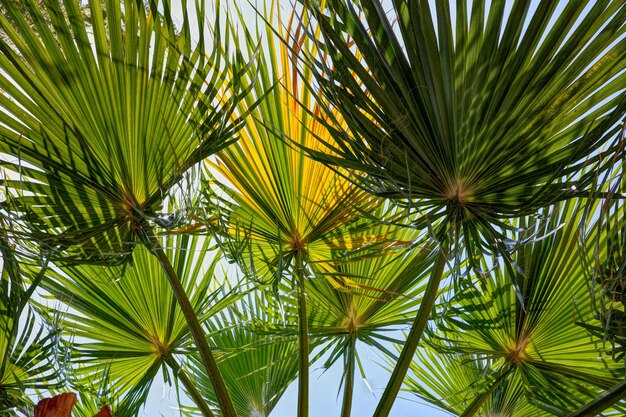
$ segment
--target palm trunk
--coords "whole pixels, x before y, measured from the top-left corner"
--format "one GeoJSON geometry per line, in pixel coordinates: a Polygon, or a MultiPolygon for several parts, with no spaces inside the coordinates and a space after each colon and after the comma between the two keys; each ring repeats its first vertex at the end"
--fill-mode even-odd
{"type": "Polygon", "coordinates": [[[403,349],[375,412],[373,417],[388,417],[389,414],[401,387],[418,345],[429,318],[433,306],[435,302],[447,258],[446,244],[442,244],[436,257],[435,263],[425,293],[403,349]]]}
{"type": "Polygon", "coordinates": [[[144,222],[143,227],[144,232],[141,236],[142,242],[158,259],[163,269],[186,320],[190,331],[195,342],[202,362],[204,365],[211,383],[221,410],[223,417],[237,417],[233,403],[220,372],[216,361],[208,344],[205,333],[202,329],[198,318],[177,274],[166,255],[159,241],[156,237],[152,228],[144,222]]]}

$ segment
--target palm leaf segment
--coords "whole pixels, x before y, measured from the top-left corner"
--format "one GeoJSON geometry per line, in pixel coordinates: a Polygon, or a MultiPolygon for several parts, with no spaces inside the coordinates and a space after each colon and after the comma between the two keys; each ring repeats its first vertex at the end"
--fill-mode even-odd
{"type": "Polygon", "coordinates": [[[624,40],[626,9],[622,1],[591,1],[568,2],[558,9],[559,2],[543,2],[535,8],[528,1],[514,1],[509,9],[504,2],[466,1],[432,3],[397,0],[385,6],[378,0],[343,1],[328,0],[323,10],[313,2],[306,2],[314,12],[323,35],[317,46],[332,60],[332,67],[325,57],[310,56],[322,93],[340,113],[354,136],[335,131],[334,142],[321,140],[331,152],[310,151],[319,161],[351,169],[355,180],[373,192],[406,203],[426,216],[414,216],[414,220],[423,225],[445,215],[448,224],[461,224],[470,240],[478,245],[477,235],[487,236],[488,244],[494,243],[500,218],[528,214],[556,200],[568,198],[589,185],[590,178],[579,171],[602,165],[603,151],[609,151],[626,109],[622,94],[626,86],[626,74],[622,71],[626,52],[624,40]]]}
{"type": "MultiPolygon", "coordinates": [[[[348,282],[349,286],[337,287],[326,285],[326,280],[312,280],[308,290],[310,310],[309,322],[311,334],[317,342],[325,342],[335,346],[334,354],[345,354],[352,338],[394,356],[389,350],[387,342],[402,343],[394,337],[393,331],[410,323],[420,302],[424,288],[423,284],[430,270],[434,250],[432,246],[428,246],[415,229],[401,227],[397,225],[379,225],[366,231],[400,241],[416,241],[416,245],[409,248],[384,251],[376,256],[348,256],[349,261],[337,265],[332,271],[324,274],[348,282]]],[[[338,358],[331,354],[326,366],[330,365],[338,358]]],[[[373,214],[379,215],[383,210],[376,210],[373,214]]]]}
{"type": "Polygon", "coordinates": [[[454,415],[462,415],[475,398],[484,398],[477,415],[483,417],[495,417],[506,416],[513,417],[536,416],[541,415],[540,410],[526,400],[523,389],[518,380],[497,379],[497,374],[490,373],[490,368],[492,361],[479,356],[468,355],[462,358],[454,355],[441,354],[430,348],[426,347],[417,349],[416,359],[413,369],[418,378],[408,377],[406,381],[406,389],[429,403],[449,412],[454,415]],[[485,394],[489,389],[486,385],[490,383],[493,390],[485,399],[485,394]]]}
{"type": "MultiPolygon", "coordinates": [[[[153,1],[150,8],[137,1],[107,1],[104,10],[99,0],[89,1],[91,20],[87,23],[77,0],[68,1],[48,0],[42,8],[35,0],[26,0],[20,9],[13,0],[1,1],[0,29],[7,35],[0,43],[0,90],[0,149],[5,175],[2,182],[11,197],[3,206],[21,215],[31,226],[31,236],[41,242],[59,259],[61,251],[66,263],[79,262],[114,264],[127,261],[142,221],[156,219],[168,192],[194,164],[232,142],[239,120],[229,116],[241,90],[236,86],[241,67],[231,69],[229,78],[217,46],[222,40],[217,36],[211,55],[207,57],[204,51],[206,45],[202,28],[197,44],[192,46],[189,18],[185,12],[181,28],[174,28],[169,0],[153,1]],[[232,86],[233,95],[218,106],[215,101],[217,87],[232,86]],[[24,8],[29,12],[26,19],[22,12],[24,8]]],[[[196,12],[200,29],[204,24],[204,8],[198,5],[196,12]]]]}
{"type": "Polygon", "coordinates": [[[54,355],[56,331],[45,332],[28,304],[31,291],[46,270],[39,267],[28,268],[34,261],[23,257],[14,251],[15,244],[10,241],[5,233],[0,233],[0,261],[1,265],[0,286],[0,414],[16,415],[20,412],[27,416],[33,405],[27,394],[26,390],[54,388],[59,382],[59,374],[53,363],[54,355]]]}
{"type": "MultiPolygon", "coordinates": [[[[330,129],[310,114],[318,114],[321,110],[310,88],[312,74],[306,71],[301,73],[297,66],[297,50],[312,47],[310,43],[290,20],[285,30],[279,13],[275,31],[268,26],[266,32],[268,41],[262,44],[268,51],[260,57],[253,95],[264,98],[252,112],[248,109],[255,104],[253,96],[240,103],[237,114],[250,114],[241,133],[241,140],[220,153],[215,168],[228,183],[224,187],[227,193],[228,223],[238,238],[246,237],[247,244],[238,262],[252,271],[254,276],[266,283],[272,282],[277,293],[282,275],[290,275],[292,286],[298,288],[299,391],[298,415],[308,416],[308,379],[309,357],[306,282],[314,275],[332,271],[339,254],[385,242],[386,236],[366,236],[361,232],[373,222],[355,222],[361,213],[369,210],[377,202],[336,172],[321,164],[306,157],[301,147],[317,146],[317,136],[332,140],[330,129]]],[[[331,283],[339,287],[350,287],[352,282],[339,275],[325,275],[331,283]]],[[[248,44],[250,55],[259,46],[248,44]]],[[[340,120],[333,128],[343,128],[340,120]]],[[[272,16],[271,11],[266,11],[265,16],[272,16]]]]}
{"type": "MultiPolygon", "coordinates": [[[[538,241],[521,246],[514,257],[522,276],[515,277],[522,287],[517,291],[512,283],[511,269],[498,268],[478,284],[456,294],[442,318],[440,330],[431,341],[434,349],[445,354],[444,364],[453,366],[444,371],[437,365],[432,353],[422,352],[412,368],[420,383],[415,382],[408,384],[427,400],[436,392],[444,399],[451,389],[459,390],[447,400],[437,401],[461,415],[489,415],[490,407],[501,407],[499,399],[505,397],[507,409],[527,409],[531,404],[539,416],[547,413],[566,414],[615,384],[619,379],[619,364],[602,359],[602,340],[589,334],[581,324],[593,318],[593,309],[587,291],[586,278],[579,252],[579,225],[583,216],[573,203],[556,208],[555,212],[534,229],[538,241]],[[439,373],[449,372],[450,385],[435,382],[438,378],[420,369],[420,362],[426,363],[425,367],[439,373]],[[423,382],[423,386],[431,388],[431,395],[416,386],[423,382]]],[[[586,250],[593,253],[590,245],[586,250]]]]}
{"type": "Polygon", "coordinates": [[[607,199],[599,209],[593,210],[595,206],[589,203],[589,216],[595,216],[599,219],[582,233],[584,240],[595,248],[593,252],[589,251],[583,259],[588,278],[593,305],[600,323],[587,323],[589,329],[594,333],[605,338],[611,345],[612,354],[616,360],[622,360],[626,351],[626,334],[624,330],[626,322],[626,287],[624,286],[626,269],[626,207],[619,195],[623,196],[626,189],[626,179],[624,175],[625,164],[623,159],[617,166],[616,178],[611,179],[609,175],[604,179],[603,183],[608,195],[615,198],[607,199]]]}

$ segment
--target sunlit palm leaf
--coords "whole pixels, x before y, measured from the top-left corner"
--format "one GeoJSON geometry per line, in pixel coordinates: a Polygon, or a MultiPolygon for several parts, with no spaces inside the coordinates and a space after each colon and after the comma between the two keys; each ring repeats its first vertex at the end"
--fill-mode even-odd
{"type": "Polygon", "coordinates": [[[626,347],[626,334],[623,329],[626,322],[625,306],[626,302],[626,208],[623,199],[626,183],[624,168],[626,165],[624,159],[616,165],[616,172],[603,178],[599,178],[607,192],[608,197],[600,207],[589,202],[587,209],[589,217],[597,217],[597,221],[583,230],[582,238],[586,245],[590,245],[594,250],[583,254],[583,260],[588,279],[588,284],[593,302],[593,306],[599,319],[599,323],[587,323],[587,327],[596,334],[605,337],[616,360],[623,360],[626,347]]]}
{"type": "MultiPolygon", "coordinates": [[[[144,402],[152,381],[162,367],[176,360],[175,355],[185,355],[194,350],[185,320],[158,260],[143,248],[137,248],[133,254],[134,261],[122,278],[111,276],[104,268],[97,266],[67,267],[63,273],[53,272],[41,286],[57,299],[62,301],[65,306],[52,306],[61,319],[70,358],[70,367],[79,386],[98,386],[98,380],[110,380],[109,389],[120,402],[115,409],[117,416],[133,415],[144,402]]],[[[235,300],[239,296],[218,290],[214,274],[215,260],[210,259],[209,240],[184,236],[167,239],[168,252],[175,268],[181,277],[192,304],[201,321],[235,300]]]]}
{"type": "Polygon", "coordinates": [[[317,45],[331,61],[311,56],[322,93],[342,115],[354,135],[346,135],[340,130],[334,131],[334,142],[325,141],[332,154],[311,150],[316,159],[353,170],[354,179],[372,192],[402,201],[431,215],[413,219],[423,224],[444,215],[449,224],[461,223],[470,241],[479,246],[473,234],[487,235],[487,245],[494,242],[493,232],[500,231],[499,218],[531,213],[552,201],[568,198],[589,187],[592,176],[580,174],[581,169],[607,162],[599,150],[624,152],[610,147],[625,113],[626,74],[622,64],[626,56],[626,8],[622,1],[530,2],[439,1],[434,3],[397,0],[384,5],[380,0],[328,0],[323,11],[313,2],[306,2],[315,13],[323,36],[317,45]]]}
{"type": "Polygon", "coordinates": [[[44,328],[29,306],[29,292],[26,287],[42,273],[41,268],[34,268],[34,275],[26,266],[32,259],[23,259],[14,252],[14,246],[3,232],[0,236],[0,249],[2,270],[0,279],[0,414],[15,415],[19,412],[28,413],[32,406],[26,390],[53,388],[59,384],[58,370],[54,366],[54,352],[56,345],[56,331],[50,331],[44,328]]]}
{"type": "MultiPolygon", "coordinates": [[[[375,256],[349,256],[347,261],[338,265],[332,270],[323,275],[325,279],[312,280],[308,291],[311,309],[309,321],[312,335],[328,341],[338,337],[343,338],[353,334],[365,343],[381,347],[394,338],[385,334],[391,331],[410,324],[421,298],[424,287],[424,281],[431,267],[433,247],[429,245],[420,233],[413,229],[387,225],[379,225],[369,229],[366,233],[386,237],[396,241],[415,242],[412,247],[401,249],[388,248],[375,256]]],[[[383,211],[378,209],[374,215],[383,211]]]]}
{"type": "Polygon", "coordinates": [[[0,26],[14,46],[2,40],[0,60],[0,150],[6,174],[2,184],[10,189],[11,197],[4,203],[31,225],[31,235],[67,262],[120,263],[128,260],[142,221],[155,220],[170,189],[193,165],[232,142],[240,120],[231,117],[232,108],[239,98],[238,78],[243,69],[233,66],[228,72],[218,46],[222,40],[217,27],[215,42],[205,43],[203,32],[205,13],[203,5],[195,7],[200,30],[199,43],[192,45],[189,18],[185,12],[180,29],[175,29],[168,0],[152,2],[150,9],[137,1],[120,2],[108,0],[103,10],[99,0],[90,0],[91,20],[88,25],[77,0],[65,1],[63,7],[58,0],[45,1],[46,7],[40,8],[36,0],[28,0],[21,5],[29,11],[28,20],[12,0],[2,1],[4,13],[0,17],[0,26]],[[232,97],[216,105],[216,92],[225,85],[233,89],[232,97]],[[211,56],[205,56],[204,47],[213,45],[211,56]]]}
{"type": "MultiPolygon", "coordinates": [[[[282,307],[279,307],[276,301],[259,293],[251,293],[248,297],[231,306],[206,321],[210,342],[219,354],[219,367],[230,391],[239,416],[249,416],[264,417],[269,415],[291,382],[295,381],[298,371],[298,346],[296,338],[283,330],[291,323],[297,323],[297,309],[293,300],[282,296],[282,307]]],[[[196,379],[201,391],[208,400],[215,404],[215,396],[206,377],[202,373],[196,360],[191,363],[196,379]]]]}
{"type": "Polygon", "coordinates": [[[494,390],[486,399],[478,415],[482,417],[489,417],[506,416],[513,417],[536,416],[538,411],[524,397],[523,389],[518,380],[510,382],[506,379],[498,381],[501,376],[498,372],[490,372],[491,360],[470,356],[463,358],[453,355],[441,354],[427,347],[418,349],[415,363],[412,367],[418,378],[411,376],[407,377],[406,386],[408,391],[414,393],[429,403],[456,415],[462,414],[475,399],[489,392],[489,389],[495,385],[494,390]]]}
{"type": "MultiPolygon", "coordinates": [[[[241,140],[219,153],[217,162],[213,167],[225,180],[225,188],[235,205],[228,220],[250,238],[256,275],[267,277],[268,273],[279,273],[282,266],[288,266],[298,251],[305,254],[306,262],[323,271],[332,262],[332,250],[350,250],[368,243],[362,239],[352,239],[347,225],[354,221],[360,213],[359,208],[373,204],[364,193],[344,178],[322,164],[312,160],[290,142],[309,147],[317,147],[317,135],[332,142],[329,130],[309,114],[303,106],[310,106],[315,114],[319,112],[319,105],[315,102],[309,86],[312,74],[299,74],[291,49],[284,42],[291,42],[294,49],[311,47],[310,42],[299,33],[290,33],[295,25],[290,22],[285,25],[279,14],[275,25],[277,34],[269,27],[265,29],[266,40],[263,45],[266,50],[255,69],[258,78],[250,98],[240,103],[235,114],[246,114],[253,103],[253,96],[265,98],[246,119],[246,124],[240,133],[241,140]]],[[[248,44],[248,52],[252,53],[258,45],[248,44]]],[[[264,13],[270,17],[274,10],[264,13]]]]}
{"type": "MultiPolygon", "coordinates": [[[[466,400],[455,405],[457,412],[464,406],[468,407],[479,391],[486,392],[485,401],[494,396],[506,386],[522,386],[525,401],[551,413],[565,414],[617,383],[621,366],[602,357],[602,340],[587,333],[581,323],[592,318],[593,314],[579,252],[579,226],[582,216],[578,205],[568,204],[555,208],[553,213],[529,228],[522,220],[521,225],[533,240],[517,249],[514,257],[520,271],[498,265],[494,271],[478,279],[480,285],[472,286],[454,296],[445,312],[440,330],[432,341],[436,349],[454,355],[453,363],[468,362],[470,367],[486,362],[485,373],[495,375],[492,382],[477,380],[465,386],[466,391],[458,394],[466,400]],[[521,282],[521,289],[514,289],[512,273],[519,274],[514,282],[521,282]],[[501,375],[505,383],[493,388],[494,381],[501,375]],[[521,291],[523,304],[518,296],[521,291]]],[[[415,368],[416,377],[427,382],[431,377],[415,368]]],[[[490,408],[493,399],[481,406],[490,408]]],[[[460,388],[464,384],[459,382],[456,386],[460,388]]]]}
{"type": "Polygon", "coordinates": [[[27,412],[32,404],[27,394],[26,389],[47,389],[59,385],[58,371],[54,366],[53,360],[56,345],[54,333],[45,333],[45,329],[35,322],[35,318],[29,310],[20,327],[15,329],[16,335],[10,333],[12,323],[8,322],[4,316],[0,317],[2,327],[0,331],[0,352],[2,356],[2,364],[0,368],[0,413],[20,411],[27,412]]]}

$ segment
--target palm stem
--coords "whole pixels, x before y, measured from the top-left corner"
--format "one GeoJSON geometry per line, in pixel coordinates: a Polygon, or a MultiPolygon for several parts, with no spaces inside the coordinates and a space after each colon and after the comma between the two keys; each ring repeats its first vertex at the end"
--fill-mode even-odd
{"type": "Polygon", "coordinates": [[[578,409],[567,417],[591,417],[596,416],[603,412],[603,411],[626,397],[626,379],[617,384],[612,388],[598,396],[598,397],[589,403],[578,409]]]}
{"type": "Polygon", "coordinates": [[[299,362],[298,397],[298,417],[308,417],[309,401],[309,362],[308,323],[306,299],[304,276],[302,269],[302,261],[300,257],[296,255],[296,260],[294,268],[297,276],[299,290],[298,295],[299,327],[298,339],[299,343],[299,362]]]}
{"type": "Polygon", "coordinates": [[[144,233],[141,237],[142,241],[157,258],[159,261],[171,286],[180,307],[186,320],[190,331],[193,337],[201,359],[204,365],[210,380],[222,413],[223,417],[235,417],[237,416],[233,403],[220,372],[216,361],[209,346],[204,332],[182,284],[177,274],[150,226],[144,223],[143,228],[144,233]]]}
{"type": "Polygon", "coordinates": [[[487,399],[491,396],[494,391],[500,384],[508,375],[513,368],[509,368],[506,372],[504,372],[491,384],[490,388],[481,394],[475,397],[471,404],[468,407],[459,417],[473,417],[480,409],[487,399]]]}
{"type": "Polygon", "coordinates": [[[401,387],[418,345],[429,318],[433,306],[435,302],[447,257],[446,245],[444,243],[436,256],[435,263],[426,289],[417,314],[415,318],[403,349],[375,412],[373,417],[388,417],[389,414],[401,387]]]}
{"type": "Polygon", "coordinates": [[[354,385],[354,380],[356,356],[356,335],[353,333],[349,335],[350,339],[348,349],[346,352],[347,360],[345,372],[345,382],[343,400],[341,413],[341,417],[350,417],[352,408],[352,404],[354,385]]]}
{"type": "Polygon", "coordinates": [[[171,354],[166,354],[163,359],[174,371],[179,380],[185,388],[188,395],[200,410],[204,417],[215,417],[214,413],[210,409],[207,403],[199,392],[196,384],[192,382],[186,372],[182,369],[180,365],[171,354]]]}

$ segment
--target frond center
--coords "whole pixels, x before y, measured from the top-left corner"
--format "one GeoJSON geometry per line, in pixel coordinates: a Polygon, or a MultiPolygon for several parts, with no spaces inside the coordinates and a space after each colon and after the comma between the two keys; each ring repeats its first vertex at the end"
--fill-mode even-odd
{"type": "Polygon", "coordinates": [[[343,320],[342,327],[346,329],[347,333],[351,334],[356,333],[362,324],[361,319],[358,315],[353,305],[351,304],[346,316],[343,320]]]}
{"type": "Polygon", "coordinates": [[[445,198],[451,206],[455,207],[462,208],[469,202],[471,201],[471,190],[463,183],[458,176],[453,182],[448,183],[444,191],[445,195],[445,198]]]}
{"type": "Polygon", "coordinates": [[[160,359],[169,356],[171,352],[170,346],[158,336],[150,335],[149,337],[155,351],[155,355],[160,359]]]}
{"type": "Polygon", "coordinates": [[[515,365],[520,365],[526,362],[529,358],[526,350],[529,343],[529,337],[524,337],[519,340],[512,346],[508,347],[505,351],[506,362],[515,365]]]}

